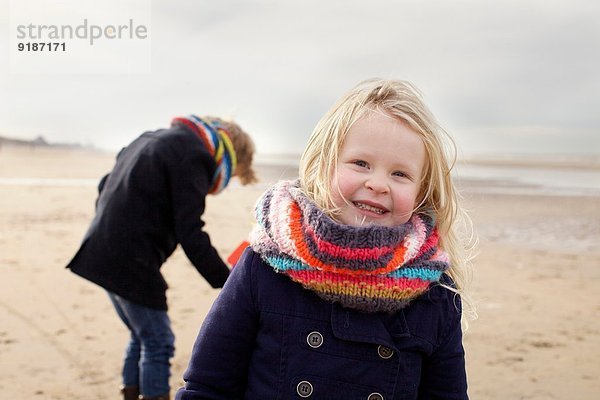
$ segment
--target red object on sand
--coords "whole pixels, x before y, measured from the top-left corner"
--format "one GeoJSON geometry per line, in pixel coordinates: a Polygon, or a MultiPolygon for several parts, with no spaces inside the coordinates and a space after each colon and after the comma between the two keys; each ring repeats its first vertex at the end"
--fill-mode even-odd
{"type": "Polygon", "coordinates": [[[233,267],[237,262],[245,249],[250,245],[248,241],[242,241],[236,248],[227,258],[227,262],[233,267]]]}

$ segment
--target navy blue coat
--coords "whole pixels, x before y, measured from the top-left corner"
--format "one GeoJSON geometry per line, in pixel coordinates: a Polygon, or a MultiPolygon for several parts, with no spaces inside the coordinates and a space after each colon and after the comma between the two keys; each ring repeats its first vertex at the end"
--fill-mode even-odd
{"type": "Polygon", "coordinates": [[[167,310],[166,293],[167,285],[160,271],[162,265],[179,243],[194,266],[213,287],[222,287],[230,271],[211,244],[208,234],[202,230],[204,224],[201,218],[205,207],[205,201],[216,166],[214,159],[204,147],[200,138],[191,129],[180,125],[173,128],[144,133],[120,152],[113,170],[100,183],[96,214],[84,238],[80,248],[67,267],[77,274],[135,303],[154,309],[167,310]]]}
{"type": "Polygon", "coordinates": [[[393,314],[375,313],[367,314],[326,302],[287,277],[277,273],[260,259],[259,255],[248,249],[237,264],[203,324],[193,350],[190,363],[184,375],[185,387],[177,391],[176,400],[209,399],[296,399],[300,398],[357,400],[420,399],[467,399],[467,386],[462,341],[460,301],[454,293],[438,285],[401,311],[393,314]]]}

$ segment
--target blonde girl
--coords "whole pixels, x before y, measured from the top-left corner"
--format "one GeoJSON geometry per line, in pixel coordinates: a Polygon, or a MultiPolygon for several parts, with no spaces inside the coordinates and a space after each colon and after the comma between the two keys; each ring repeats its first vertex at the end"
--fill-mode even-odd
{"type": "Polygon", "coordinates": [[[250,236],[250,247],[244,252],[203,324],[184,378],[186,385],[177,392],[177,399],[401,399],[468,399],[461,324],[462,302],[466,297],[468,271],[467,244],[459,230],[463,216],[451,176],[446,137],[412,85],[402,81],[374,79],[360,83],[331,108],[315,128],[302,157],[299,181],[281,181],[269,189],[256,204],[256,226],[250,236]]]}
{"type": "Polygon", "coordinates": [[[423,142],[426,153],[426,162],[420,187],[419,200],[413,211],[417,213],[425,211],[433,212],[436,217],[437,227],[440,234],[440,245],[450,256],[451,264],[446,272],[454,282],[453,290],[460,294],[468,316],[475,319],[476,312],[467,288],[472,275],[470,262],[476,241],[468,215],[460,205],[459,196],[451,175],[456,159],[456,147],[454,141],[439,124],[423,100],[418,90],[409,82],[397,80],[370,79],[362,82],[337,102],[319,122],[310,138],[302,156],[300,170],[301,186],[307,195],[334,218],[337,212],[333,196],[338,190],[332,187],[330,177],[335,175],[339,152],[351,126],[358,120],[370,113],[378,112],[408,124],[419,136],[423,142]]]}

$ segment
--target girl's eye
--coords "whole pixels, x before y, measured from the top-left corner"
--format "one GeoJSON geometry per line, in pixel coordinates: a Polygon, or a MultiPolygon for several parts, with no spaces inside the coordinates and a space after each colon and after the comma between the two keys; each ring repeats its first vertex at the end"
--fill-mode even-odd
{"type": "Polygon", "coordinates": [[[368,167],[368,164],[364,161],[360,160],[357,160],[353,161],[354,164],[360,167],[368,167]]]}
{"type": "Polygon", "coordinates": [[[392,174],[393,176],[402,177],[409,177],[406,174],[401,171],[397,171],[392,174]]]}

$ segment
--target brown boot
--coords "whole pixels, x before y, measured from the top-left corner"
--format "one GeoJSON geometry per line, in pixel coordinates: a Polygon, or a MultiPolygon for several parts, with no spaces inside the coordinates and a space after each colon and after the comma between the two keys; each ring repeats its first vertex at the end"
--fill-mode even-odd
{"type": "Polygon", "coordinates": [[[123,386],[122,384],[121,388],[121,392],[123,395],[123,399],[126,400],[138,400],[139,392],[139,386],[123,386]]]}
{"type": "Polygon", "coordinates": [[[169,393],[166,394],[154,397],[146,397],[142,395],[139,395],[138,399],[141,400],[170,400],[170,396],[169,393]]]}

